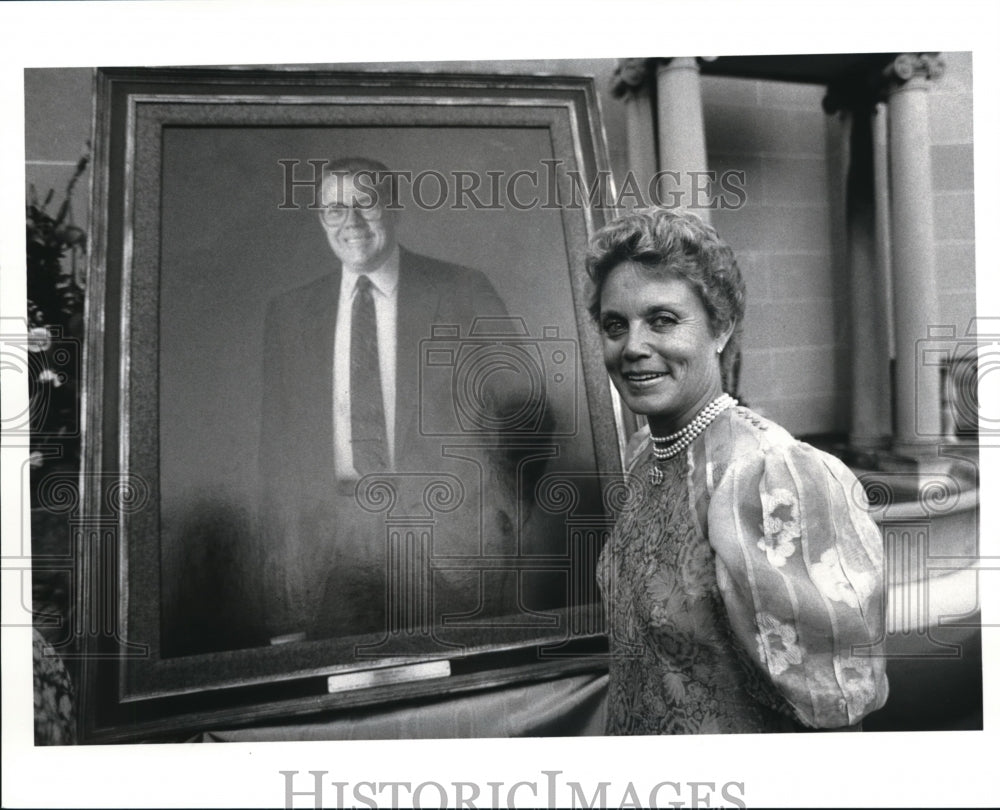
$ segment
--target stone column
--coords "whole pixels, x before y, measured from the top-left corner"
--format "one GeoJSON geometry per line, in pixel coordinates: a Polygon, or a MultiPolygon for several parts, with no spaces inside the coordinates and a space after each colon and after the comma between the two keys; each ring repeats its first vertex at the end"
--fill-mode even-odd
{"type": "Polygon", "coordinates": [[[864,108],[854,110],[851,125],[851,168],[848,175],[848,249],[850,273],[852,388],[850,442],[853,447],[864,450],[882,447],[891,434],[891,400],[886,395],[890,388],[889,346],[886,301],[877,248],[874,152],[872,110],[864,108]]]}
{"type": "Polygon", "coordinates": [[[885,277],[889,270],[879,264],[878,239],[878,149],[873,117],[877,100],[878,82],[869,75],[845,77],[831,83],[823,100],[823,109],[829,114],[837,114],[840,140],[837,156],[840,171],[833,197],[843,209],[835,224],[844,238],[842,261],[846,272],[850,353],[850,420],[847,437],[852,450],[866,453],[886,447],[892,434],[888,303],[885,293],[885,277]]]}
{"type": "MultiPolygon", "coordinates": [[[[895,331],[891,304],[892,296],[890,214],[889,202],[890,194],[887,108],[885,103],[881,101],[875,107],[872,121],[873,129],[875,221],[875,243],[876,265],[880,280],[880,291],[882,309],[886,317],[886,329],[888,350],[887,358],[895,357],[894,335],[895,331]]],[[[888,418],[891,432],[891,413],[888,418]]],[[[885,407],[891,411],[888,402],[885,407]]]]}
{"type": "Polygon", "coordinates": [[[886,289],[888,269],[881,261],[879,246],[879,147],[874,118],[875,99],[861,87],[831,89],[823,103],[828,113],[842,107],[840,114],[846,137],[841,149],[846,168],[843,178],[844,230],[846,237],[845,253],[849,305],[851,386],[849,442],[853,449],[865,452],[887,447],[892,431],[891,425],[889,309],[886,289]]]}
{"type": "Polygon", "coordinates": [[[925,363],[923,347],[940,319],[934,260],[934,228],[928,102],[930,82],[943,73],[943,61],[935,54],[900,54],[883,72],[887,97],[889,137],[889,164],[891,188],[890,213],[894,325],[895,333],[895,449],[905,455],[919,457],[933,453],[941,439],[941,391],[940,368],[937,363],[925,363]]]}
{"type": "Polygon", "coordinates": [[[706,221],[710,221],[708,167],[700,78],[700,68],[694,57],[676,57],[662,60],[657,65],[656,71],[659,166],[661,172],[679,172],[681,176],[667,174],[661,181],[661,195],[665,204],[694,210],[706,221]]]}
{"type": "Polygon", "coordinates": [[[629,58],[620,60],[616,69],[612,91],[614,96],[622,99],[625,108],[627,176],[619,179],[619,192],[632,191],[630,183],[634,183],[640,195],[640,201],[630,193],[621,193],[622,203],[628,207],[641,203],[647,205],[652,203],[649,193],[649,184],[656,172],[656,143],[653,113],[653,94],[651,88],[650,59],[629,58]]]}

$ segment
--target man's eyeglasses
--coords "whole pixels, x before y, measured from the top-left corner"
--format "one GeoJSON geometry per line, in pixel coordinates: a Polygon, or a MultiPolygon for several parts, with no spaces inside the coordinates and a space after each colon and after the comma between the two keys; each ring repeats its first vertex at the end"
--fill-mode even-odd
{"type": "Polygon", "coordinates": [[[340,204],[327,205],[321,212],[321,218],[325,224],[333,226],[343,224],[349,217],[352,210],[357,212],[365,221],[373,221],[381,219],[383,215],[383,208],[379,205],[374,203],[369,205],[359,205],[351,206],[340,204]]]}

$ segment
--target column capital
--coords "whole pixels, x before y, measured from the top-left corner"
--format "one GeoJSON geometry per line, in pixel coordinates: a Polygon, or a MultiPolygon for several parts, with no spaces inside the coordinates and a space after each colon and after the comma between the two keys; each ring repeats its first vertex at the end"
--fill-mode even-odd
{"type": "MultiPolygon", "coordinates": [[[[700,72],[700,65],[703,60],[701,57],[660,57],[653,60],[657,69],[692,69],[700,72]]],[[[711,57],[706,61],[711,61],[711,57]]]]}
{"type": "Polygon", "coordinates": [[[615,98],[634,98],[648,93],[654,73],[653,67],[656,60],[652,58],[627,58],[618,60],[614,73],[612,83],[612,93],[615,98]]]}
{"type": "Polygon", "coordinates": [[[701,63],[715,61],[715,56],[701,56],[697,57],[655,57],[619,59],[612,79],[612,95],[617,98],[631,98],[648,93],[659,69],[671,66],[682,68],[686,67],[700,70],[701,63]]]}
{"type": "Polygon", "coordinates": [[[945,63],[939,53],[900,53],[886,64],[866,67],[862,72],[853,72],[830,82],[823,100],[823,108],[829,115],[844,110],[855,112],[871,111],[877,103],[886,101],[889,95],[906,87],[926,87],[925,82],[939,78],[944,73],[945,63]],[[912,79],[924,80],[915,84],[908,84],[912,79]]]}
{"type": "Polygon", "coordinates": [[[943,75],[945,64],[939,53],[901,53],[888,65],[882,70],[882,92],[886,95],[900,89],[914,78],[922,78],[928,80],[934,80],[943,75]]]}

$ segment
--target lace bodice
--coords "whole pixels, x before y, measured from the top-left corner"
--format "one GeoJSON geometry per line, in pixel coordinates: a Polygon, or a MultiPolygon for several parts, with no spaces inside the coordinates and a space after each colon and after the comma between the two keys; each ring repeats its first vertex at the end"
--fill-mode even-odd
{"type": "Polygon", "coordinates": [[[683,454],[660,464],[665,480],[652,486],[649,475],[653,462],[648,440],[639,439],[628,474],[633,495],[620,513],[613,536],[603,551],[598,569],[613,657],[606,729],[611,734],[754,732],[849,726],[885,702],[887,687],[879,645],[882,631],[881,535],[865,511],[863,493],[850,471],[835,459],[793,439],[786,431],[742,407],[726,412],[683,454]]]}

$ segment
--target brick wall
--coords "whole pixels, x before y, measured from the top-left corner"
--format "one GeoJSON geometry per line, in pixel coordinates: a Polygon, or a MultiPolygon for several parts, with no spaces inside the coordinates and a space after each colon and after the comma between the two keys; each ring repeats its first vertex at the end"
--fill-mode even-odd
{"type": "MultiPolygon", "coordinates": [[[[975,312],[973,158],[972,53],[944,53],[945,73],[934,85],[930,99],[930,129],[934,194],[935,252],[941,323],[956,326],[958,336],[962,336],[975,312]]],[[[983,315],[998,315],[995,311],[984,310],[983,315]]]]}
{"type": "MultiPolygon", "coordinates": [[[[87,150],[87,143],[91,136],[92,104],[92,71],[85,68],[25,69],[25,162],[26,184],[35,186],[42,200],[49,189],[56,190],[51,211],[57,205],[79,159],[87,150]]],[[[87,177],[82,177],[75,191],[73,211],[78,225],[84,223],[88,209],[87,177]]]]}
{"type": "Polygon", "coordinates": [[[844,428],[846,351],[845,334],[836,327],[845,307],[845,291],[835,281],[834,249],[831,243],[831,203],[827,141],[828,120],[821,107],[824,87],[705,76],[702,81],[709,169],[720,172],[733,169],[746,171],[747,204],[737,210],[713,212],[713,223],[735,250],[748,287],[741,392],[751,405],[796,433],[813,433],[844,428]]]}

